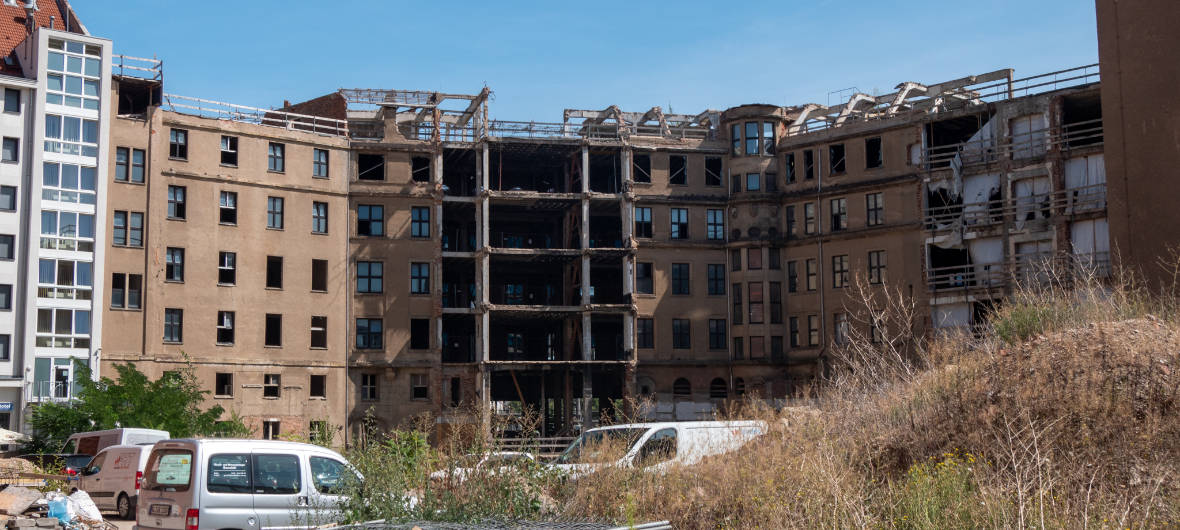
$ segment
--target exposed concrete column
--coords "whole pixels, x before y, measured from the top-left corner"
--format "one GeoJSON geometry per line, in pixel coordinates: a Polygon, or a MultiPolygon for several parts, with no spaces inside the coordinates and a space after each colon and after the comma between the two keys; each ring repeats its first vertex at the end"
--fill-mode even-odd
{"type": "Polygon", "coordinates": [[[443,181],[442,174],[443,176],[443,159],[441,146],[433,155],[432,174],[432,184],[441,185],[443,181]]]}
{"type": "MultiPolygon", "coordinates": [[[[592,302],[590,293],[591,285],[590,268],[591,262],[589,254],[590,242],[589,234],[590,226],[590,211],[588,198],[584,195],[581,201],[581,222],[580,234],[583,252],[581,260],[581,303],[584,309],[581,315],[582,319],[582,360],[592,360],[591,315],[587,308],[592,302]]],[[[582,372],[583,378],[582,396],[583,414],[583,431],[594,425],[592,414],[592,378],[589,365],[585,365],[582,372]]],[[[582,192],[586,194],[589,190],[589,157],[588,146],[582,145],[582,192]]]]}
{"type": "Polygon", "coordinates": [[[581,167],[582,171],[581,186],[581,192],[586,193],[590,191],[589,182],[589,153],[587,145],[583,145],[581,149],[581,167]]]}

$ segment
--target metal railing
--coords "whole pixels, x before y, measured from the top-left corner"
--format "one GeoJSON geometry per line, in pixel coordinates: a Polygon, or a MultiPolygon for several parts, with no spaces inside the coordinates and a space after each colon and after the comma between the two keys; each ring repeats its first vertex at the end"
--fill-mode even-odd
{"type": "Polygon", "coordinates": [[[936,292],[1001,288],[1014,284],[1037,284],[1070,277],[1076,277],[1088,275],[1099,278],[1109,277],[1111,270],[1110,252],[1062,255],[1052,254],[1022,255],[1011,261],[960,265],[932,268],[928,268],[926,274],[928,287],[936,292]]]}
{"type": "Polygon", "coordinates": [[[116,75],[124,77],[136,77],[156,81],[162,81],[163,73],[163,69],[162,60],[151,58],[144,58],[118,54],[112,54],[112,75],[116,75]]]}
{"type": "Polygon", "coordinates": [[[1101,118],[1066,124],[1059,131],[1043,128],[1013,135],[1003,140],[992,137],[981,138],[960,143],[922,148],[920,164],[927,170],[950,167],[954,163],[967,167],[996,163],[1007,159],[1018,160],[1039,157],[1055,147],[1063,151],[1086,146],[1102,144],[1104,133],[1101,118]]]}
{"type": "Polygon", "coordinates": [[[165,93],[162,107],[171,111],[205,117],[327,135],[348,137],[348,120],[336,119],[282,111],[257,108],[210,100],[165,93]]]}
{"type": "Polygon", "coordinates": [[[1000,200],[952,205],[928,210],[923,220],[928,230],[942,230],[961,226],[987,226],[1010,222],[1022,222],[1028,220],[1019,218],[1021,214],[1032,214],[1039,218],[1060,214],[1069,215],[1100,211],[1106,209],[1106,183],[1066,189],[1046,194],[1011,198],[1007,203],[1000,200]]]}
{"type": "Polygon", "coordinates": [[[29,388],[29,401],[66,400],[71,399],[72,387],[71,382],[53,381],[35,381],[29,388]]]}

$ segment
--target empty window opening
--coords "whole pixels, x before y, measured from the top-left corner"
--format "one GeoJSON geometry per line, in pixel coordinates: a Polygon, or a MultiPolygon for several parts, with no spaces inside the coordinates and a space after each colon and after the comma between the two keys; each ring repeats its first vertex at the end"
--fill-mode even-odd
{"type": "Polygon", "coordinates": [[[602,193],[619,193],[621,189],[621,164],[622,158],[618,151],[606,152],[597,152],[591,151],[589,161],[589,186],[591,191],[602,193]]]}
{"type": "Polygon", "coordinates": [[[471,149],[443,149],[443,190],[445,194],[455,196],[473,196],[477,193],[476,170],[476,151],[471,149]]]}
{"type": "Polygon", "coordinates": [[[722,179],[723,166],[721,157],[705,157],[705,185],[719,187],[723,185],[723,177],[722,179]]]}
{"type": "Polygon", "coordinates": [[[936,290],[964,288],[974,285],[974,271],[968,250],[964,248],[952,248],[946,249],[931,245],[927,247],[930,261],[928,273],[928,280],[932,289],[936,290]]]}
{"type": "Polygon", "coordinates": [[[275,289],[282,289],[283,285],[283,258],[278,256],[268,256],[266,264],[266,288],[275,289]]]}
{"type": "Polygon", "coordinates": [[[281,397],[281,378],[280,374],[264,374],[263,393],[263,397],[276,398],[281,397]]]}
{"type": "Polygon", "coordinates": [[[962,151],[962,143],[967,142],[987,124],[990,118],[988,114],[982,113],[937,121],[925,126],[926,154],[925,158],[929,169],[948,167],[952,159],[962,151]]]}
{"type": "Polygon", "coordinates": [[[882,150],[882,141],[881,137],[865,138],[866,169],[878,168],[883,165],[882,150]]]}
{"type": "Polygon", "coordinates": [[[834,144],[829,146],[829,174],[834,175],[842,174],[846,171],[845,156],[845,148],[844,144],[834,144]]]}
{"type": "Polygon", "coordinates": [[[315,398],[326,398],[326,383],[327,375],[312,374],[314,375],[310,375],[309,386],[309,396],[315,398]]]}
{"type": "Polygon", "coordinates": [[[312,259],[312,273],[311,290],[317,292],[327,292],[328,260],[312,259]]]}
{"type": "Polygon", "coordinates": [[[1062,126],[1067,148],[1074,148],[1103,143],[1102,110],[1099,94],[1095,91],[1095,93],[1063,96],[1062,105],[1062,126]]]}
{"type": "Polygon", "coordinates": [[[357,180],[365,180],[380,181],[385,180],[385,157],[382,155],[361,153],[357,155],[357,167],[358,169],[357,180]]]}
{"type": "Polygon", "coordinates": [[[467,363],[474,362],[475,358],[474,354],[476,346],[475,323],[475,317],[468,315],[442,315],[442,363],[467,363]]]}
{"type": "Polygon", "coordinates": [[[634,182],[643,183],[651,183],[651,158],[649,154],[634,153],[632,157],[633,163],[633,178],[634,182]]]}
{"type": "Polygon", "coordinates": [[[311,316],[310,339],[310,348],[327,348],[327,316],[311,316]]]}
{"type": "Polygon", "coordinates": [[[815,178],[815,164],[814,155],[815,151],[811,150],[807,150],[803,152],[804,178],[806,180],[811,180],[815,178]]]}
{"type": "Polygon", "coordinates": [[[431,161],[429,156],[413,156],[411,159],[411,176],[413,181],[418,182],[429,182],[431,179],[431,161]]]}
{"type": "Polygon", "coordinates": [[[623,315],[593,315],[591,329],[591,360],[623,360],[627,358],[623,345],[623,315]]]}
{"type": "Polygon", "coordinates": [[[215,373],[215,384],[214,395],[220,397],[233,397],[233,373],[215,373]]]}
{"type": "Polygon", "coordinates": [[[430,319],[424,318],[412,318],[410,322],[411,339],[409,348],[415,350],[430,350],[430,319]]]}
{"type": "Polygon", "coordinates": [[[726,382],[720,378],[714,378],[710,384],[710,399],[726,400],[728,396],[728,388],[726,382]]]}
{"type": "Polygon", "coordinates": [[[669,155],[669,184],[674,185],[687,185],[687,157],[683,155],[669,155]]]}
{"type": "Polygon", "coordinates": [[[238,166],[238,137],[221,135],[220,156],[220,164],[228,166],[238,166]]]}
{"type": "Polygon", "coordinates": [[[581,150],[567,146],[503,143],[494,145],[489,151],[489,185],[493,190],[504,191],[528,191],[544,193],[564,193],[569,191],[575,167],[581,168],[581,150]]]}
{"type": "Polygon", "coordinates": [[[264,346],[279,347],[282,345],[282,315],[278,314],[265,314],[264,346]]]}

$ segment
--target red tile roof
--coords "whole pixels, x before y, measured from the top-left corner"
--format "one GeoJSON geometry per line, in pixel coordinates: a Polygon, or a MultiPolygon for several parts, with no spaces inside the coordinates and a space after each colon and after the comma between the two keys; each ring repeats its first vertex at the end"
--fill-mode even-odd
{"type": "MultiPolygon", "coordinates": [[[[18,0],[16,6],[9,6],[0,4],[0,58],[7,57],[26,37],[24,0],[18,0]]],[[[49,28],[51,16],[54,20],[54,27],[58,29],[64,29],[65,25],[62,14],[59,9],[56,0],[38,0],[38,10],[34,15],[37,26],[49,28]]],[[[20,66],[11,67],[0,61],[0,73],[19,76],[23,75],[20,66]]]]}

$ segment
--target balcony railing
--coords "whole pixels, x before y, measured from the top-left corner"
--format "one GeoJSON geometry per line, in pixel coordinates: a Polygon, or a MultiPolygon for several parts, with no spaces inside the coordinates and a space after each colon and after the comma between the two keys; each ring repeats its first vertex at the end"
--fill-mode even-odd
{"type": "Polygon", "coordinates": [[[55,381],[35,381],[29,388],[29,401],[62,401],[70,399],[72,394],[72,384],[69,382],[55,381]]]}
{"type": "Polygon", "coordinates": [[[932,268],[927,269],[927,284],[932,291],[941,292],[960,290],[985,290],[1023,284],[1041,284],[1064,279],[1090,276],[1098,278],[1109,277],[1111,269],[1110,252],[1066,255],[1043,254],[1018,256],[1015,261],[971,264],[932,268]]]}
{"type": "Polygon", "coordinates": [[[1044,128],[1016,134],[1004,139],[998,139],[991,136],[955,144],[943,145],[923,148],[921,164],[927,170],[954,166],[967,167],[991,164],[1007,159],[1020,160],[1039,156],[1054,148],[1064,151],[1085,146],[1102,144],[1104,137],[1101,118],[1066,124],[1059,130],[1044,128]]]}
{"type": "Polygon", "coordinates": [[[162,60],[137,57],[117,54],[112,54],[112,75],[127,77],[134,77],[156,81],[162,81],[163,72],[162,60]]]}
{"type": "Polygon", "coordinates": [[[938,230],[957,227],[959,223],[968,227],[980,227],[1010,222],[1022,223],[1027,220],[1019,218],[1031,213],[1036,217],[1043,217],[1046,212],[1050,215],[1062,214],[1069,215],[1103,211],[1106,207],[1106,183],[1061,190],[1048,194],[1026,196],[1013,198],[1006,202],[1000,200],[947,206],[935,209],[928,209],[925,218],[925,224],[929,230],[938,230]]]}
{"type": "Polygon", "coordinates": [[[280,128],[291,130],[344,137],[348,137],[348,121],[344,120],[273,110],[264,109],[172,94],[164,94],[163,108],[175,112],[193,114],[198,116],[280,128]]]}

